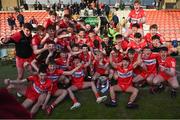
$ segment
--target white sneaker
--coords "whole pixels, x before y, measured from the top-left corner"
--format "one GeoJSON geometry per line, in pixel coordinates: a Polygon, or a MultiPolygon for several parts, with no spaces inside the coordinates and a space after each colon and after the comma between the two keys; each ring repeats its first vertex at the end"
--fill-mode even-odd
{"type": "Polygon", "coordinates": [[[77,102],[72,105],[74,106],[71,106],[70,110],[73,110],[80,107],[82,105],[78,102],[77,102]]]}
{"type": "Polygon", "coordinates": [[[107,98],[107,96],[101,96],[103,97],[98,97],[96,101],[98,104],[105,101],[107,98]]]}
{"type": "Polygon", "coordinates": [[[21,95],[18,91],[17,94],[17,96],[20,97],[22,97],[22,93],[21,95]]]}

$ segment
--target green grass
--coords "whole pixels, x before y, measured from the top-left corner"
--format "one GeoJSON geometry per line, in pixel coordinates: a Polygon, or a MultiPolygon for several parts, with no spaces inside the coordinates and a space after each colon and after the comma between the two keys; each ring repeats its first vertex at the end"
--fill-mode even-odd
{"type": "MultiPolygon", "coordinates": [[[[103,118],[108,119],[125,119],[123,118],[132,119],[132,118],[143,119],[162,118],[171,119],[180,118],[180,112],[179,114],[180,106],[180,95],[178,94],[177,98],[173,99],[170,97],[170,93],[169,89],[167,89],[163,92],[153,95],[148,92],[148,89],[140,89],[140,91],[137,102],[139,104],[139,108],[134,110],[132,110],[126,109],[127,99],[128,101],[129,94],[122,93],[118,93],[117,95],[118,101],[118,106],[115,108],[108,108],[103,104],[98,104],[95,102],[95,98],[91,90],[89,89],[85,90],[79,91],[75,93],[78,99],[82,106],[78,109],[71,111],[68,109],[71,107],[72,103],[70,99],[68,97],[61,103],[56,107],[51,116],[46,116],[44,112],[41,110],[38,112],[36,118],[44,118],[53,119],[57,118],[66,119],[80,119],[84,118],[88,119],[94,119],[92,118],[101,119],[103,118]]],[[[17,71],[16,73],[16,68],[11,65],[0,64],[0,87],[4,87],[3,80],[4,78],[8,78],[15,79],[16,77],[17,71]]],[[[177,58],[177,70],[180,70],[180,61],[179,63],[180,58],[177,58]]],[[[23,99],[18,99],[19,101],[23,101],[23,99]]],[[[179,77],[178,80],[180,80],[179,77]]],[[[180,93],[180,91],[177,92],[180,93]]]]}

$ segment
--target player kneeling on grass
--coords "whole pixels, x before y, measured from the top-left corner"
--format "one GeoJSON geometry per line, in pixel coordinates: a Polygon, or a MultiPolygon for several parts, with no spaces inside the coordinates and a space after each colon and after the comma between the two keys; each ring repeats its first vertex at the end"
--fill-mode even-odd
{"type": "Polygon", "coordinates": [[[143,69],[143,71],[135,77],[133,78],[133,82],[136,83],[141,81],[145,79],[146,79],[146,81],[150,86],[150,92],[152,93],[156,92],[154,91],[153,80],[157,74],[157,59],[159,55],[157,53],[153,53],[149,47],[144,47],[143,50],[143,52],[141,56],[142,60],[141,66],[143,69]]]}
{"type": "MultiPolygon", "coordinates": [[[[111,101],[105,105],[113,107],[117,106],[116,100],[115,97],[115,92],[121,91],[123,92],[127,92],[131,93],[131,95],[128,103],[127,108],[136,108],[138,105],[134,103],[135,100],[138,94],[138,89],[134,87],[133,87],[132,83],[133,75],[133,69],[137,67],[140,63],[141,61],[139,56],[137,61],[133,64],[131,64],[129,58],[123,58],[121,65],[116,65],[118,64],[113,63],[112,59],[112,55],[111,55],[110,56],[110,62],[111,64],[117,72],[114,75],[114,79],[118,81],[118,84],[116,85],[111,86],[110,89],[110,93],[111,101]]],[[[113,53],[113,50],[112,52],[111,54],[113,53]]]]}
{"type": "Polygon", "coordinates": [[[168,48],[166,47],[161,47],[160,50],[160,57],[158,59],[159,68],[158,75],[153,79],[153,83],[154,85],[158,85],[159,87],[157,88],[161,88],[162,84],[160,84],[164,81],[167,81],[170,85],[172,89],[171,92],[171,96],[174,97],[176,96],[176,89],[179,88],[179,85],[176,74],[176,68],[175,70],[176,64],[176,60],[172,57],[168,56],[168,48]]]}
{"type": "Polygon", "coordinates": [[[48,97],[50,97],[51,92],[52,88],[52,84],[51,80],[46,78],[46,70],[44,66],[41,66],[39,69],[39,74],[37,75],[31,76],[26,79],[20,80],[15,80],[5,79],[4,81],[6,85],[8,85],[7,89],[10,91],[14,89],[18,92],[25,96],[26,98],[22,104],[27,110],[32,104],[33,106],[30,112],[32,117],[33,117],[36,112],[37,112],[41,105],[42,105],[42,109],[46,108],[45,107],[44,103],[47,102],[48,97]],[[29,81],[32,81],[32,84],[30,86],[24,85],[22,84],[27,82],[29,81]]]}
{"type": "MultiPolygon", "coordinates": [[[[76,90],[84,89],[90,87],[92,88],[92,90],[94,93],[96,97],[96,102],[99,103],[100,103],[106,100],[107,96],[102,96],[101,98],[98,92],[97,93],[96,87],[93,81],[89,82],[85,82],[84,79],[85,75],[84,74],[84,67],[85,69],[88,65],[89,66],[91,59],[89,59],[89,62],[83,65],[82,66],[82,67],[72,74],[72,82],[71,80],[72,85],[67,89],[71,99],[72,99],[73,103],[74,103],[72,107],[70,109],[72,110],[76,108],[80,107],[81,104],[78,102],[73,93],[73,91],[78,91],[76,90]]],[[[72,68],[77,67],[77,65],[81,62],[80,58],[76,57],[74,57],[73,61],[74,67],[72,68]]]]}
{"type": "Polygon", "coordinates": [[[56,69],[57,67],[55,63],[55,61],[51,60],[53,61],[50,61],[48,66],[47,73],[48,78],[51,79],[53,84],[52,93],[51,95],[57,97],[55,100],[55,101],[52,102],[51,105],[49,105],[46,109],[47,114],[49,115],[58,103],[59,103],[64,99],[67,94],[67,90],[60,88],[58,88],[58,84],[60,81],[61,80],[67,79],[63,76],[61,78],[61,75],[71,75],[77,70],[81,67],[81,64],[78,64],[77,67],[70,71],[64,71],[60,69],[56,69]]]}

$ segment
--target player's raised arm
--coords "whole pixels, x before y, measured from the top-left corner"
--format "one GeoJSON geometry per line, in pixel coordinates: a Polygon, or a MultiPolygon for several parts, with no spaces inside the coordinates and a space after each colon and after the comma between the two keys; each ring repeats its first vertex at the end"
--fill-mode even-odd
{"type": "Polygon", "coordinates": [[[112,54],[115,52],[113,50],[110,54],[110,63],[114,69],[115,68],[117,67],[117,64],[113,62],[112,58],[112,54]]]}
{"type": "Polygon", "coordinates": [[[64,71],[63,74],[66,75],[71,75],[75,72],[80,68],[82,67],[82,66],[81,62],[80,64],[77,64],[79,65],[72,70],[70,71],[64,71]]]}
{"type": "Polygon", "coordinates": [[[27,82],[27,79],[19,80],[15,80],[5,79],[4,82],[6,85],[13,84],[22,84],[27,82]]]}
{"type": "Polygon", "coordinates": [[[83,66],[86,67],[87,67],[91,64],[92,54],[90,51],[90,56],[89,61],[83,66]]]}

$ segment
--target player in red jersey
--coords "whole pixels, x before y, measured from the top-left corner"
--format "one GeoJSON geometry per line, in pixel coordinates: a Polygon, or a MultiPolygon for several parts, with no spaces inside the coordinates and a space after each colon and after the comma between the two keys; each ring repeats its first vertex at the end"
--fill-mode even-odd
{"type": "Polygon", "coordinates": [[[161,44],[165,44],[165,40],[162,36],[162,35],[158,33],[158,26],[155,24],[154,24],[150,26],[150,32],[145,35],[144,38],[145,39],[147,43],[152,43],[152,36],[156,35],[160,37],[160,40],[161,44]]]}
{"type": "Polygon", "coordinates": [[[57,36],[54,41],[56,41],[54,42],[58,44],[56,45],[60,51],[61,50],[68,49],[70,52],[71,50],[70,43],[71,41],[70,36],[71,38],[71,33],[69,33],[65,30],[62,31],[58,34],[61,34],[57,36]]]}
{"type": "MultiPolygon", "coordinates": [[[[130,48],[127,53],[127,57],[130,59],[130,63],[133,64],[136,62],[138,58],[138,54],[134,49],[130,48]]],[[[138,66],[134,69],[133,70],[133,77],[137,76],[138,75],[142,72],[142,68],[139,66],[138,66]]]]}
{"type": "Polygon", "coordinates": [[[142,40],[142,35],[139,33],[135,33],[134,36],[134,40],[131,40],[128,45],[128,48],[132,48],[136,50],[136,51],[140,51],[141,50],[145,47],[147,46],[147,44],[143,38],[142,40]]]}
{"type": "Polygon", "coordinates": [[[51,94],[52,88],[52,84],[51,80],[46,78],[46,68],[43,66],[42,65],[39,69],[38,75],[30,76],[26,79],[20,80],[22,81],[16,80],[5,79],[5,84],[9,86],[6,88],[10,91],[15,89],[16,91],[20,93],[26,97],[25,101],[22,103],[22,107],[23,106],[27,109],[31,106],[33,106],[30,112],[32,116],[33,117],[36,112],[37,112],[41,105],[42,105],[42,109],[45,109],[45,104],[43,103],[46,103],[51,94]],[[33,83],[29,85],[24,85],[22,84],[27,82],[30,81],[33,83]],[[33,103],[34,103],[35,103],[34,106],[33,103]]]}
{"type": "MultiPolygon", "coordinates": [[[[51,80],[52,80],[53,85],[52,90],[52,94],[51,92],[52,96],[58,97],[48,106],[47,105],[46,111],[48,115],[52,112],[52,111],[57,105],[59,103],[66,97],[67,93],[67,91],[66,90],[62,88],[58,88],[58,83],[64,80],[68,80],[66,79],[64,79],[60,76],[63,75],[71,75],[77,70],[81,67],[81,64],[78,64],[77,67],[70,71],[64,71],[60,69],[56,69],[56,67],[55,60],[54,62],[53,60],[49,62],[47,72],[47,77],[51,80]]],[[[68,82],[70,81],[65,81],[68,82]]]]}
{"type": "Polygon", "coordinates": [[[143,80],[146,79],[147,83],[151,85],[152,85],[153,80],[157,74],[157,59],[159,55],[155,53],[152,53],[150,48],[149,47],[145,47],[143,50],[142,57],[141,55],[142,61],[141,66],[144,70],[141,74],[137,75],[133,80],[134,83],[135,81],[135,83],[143,80]]]}
{"type": "MultiPolygon", "coordinates": [[[[118,65],[112,61],[112,54],[110,54],[110,62],[113,67],[114,68],[115,68],[117,72],[114,75],[114,79],[116,79],[118,83],[117,85],[114,85],[110,87],[110,92],[111,102],[106,104],[107,106],[111,106],[113,107],[117,106],[116,100],[115,97],[115,92],[121,91],[123,92],[127,92],[131,93],[131,95],[127,105],[127,108],[133,108],[137,107],[137,103],[136,105],[134,102],[138,94],[138,89],[134,87],[133,87],[132,83],[133,77],[133,69],[137,67],[140,63],[140,59],[139,59],[133,64],[131,64],[129,58],[125,57],[125,59],[124,57],[120,65],[118,65]]],[[[138,58],[140,58],[139,56],[138,58]]]]}
{"type": "MultiPolygon", "coordinates": [[[[67,89],[71,99],[72,99],[72,100],[74,104],[73,105],[70,109],[72,110],[76,108],[80,107],[81,104],[78,102],[73,93],[73,91],[77,91],[78,90],[87,88],[91,87],[94,94],[95,94],[96,98],[96,102],[99,103],[100,103],[106,100],[107,96],[104,96],[100,97],[100,96],[96,89],[95,85],[93,81],[89,82],[85,82],[84,79],[84,68],[85,68],[90,65],[91,60],[89,58],[89,62],[83,65],[82,66],[82,67],[72,74],[72,82],[71,80],[72,85],[67,89]]],[[[80,57],[74,57],[73,61],[74,67],[72,68],[77,67],[77,65],[81,62],[79,58],[80,57]]]]}
{"type": "Polygon", "coordinates": [[[102,39],[98,36],[97,36],[93,30],[91,30],[89,31],[88,40],[88,44],[90,47],[94,47],[94,44],[93,44],[96,39],[99,43],[100,45],[102,41],[102,39]]]}
{"type": "Polygon", "coordinates": [[[121,34],[117,35],[116,34],[115,48],[121,52],[122,53],[126,51],[128,47],[129,41],[124,38],[121,34]]]}
{"type": "Polygon", "coordinates": [[[43,26],[47,29],[49,25],[55,25],[56,23],[57,17],[57,13],[54,11],[50,11],[49,14],[49,18],[44,21],[43,26]]]}
{"type": "Polygon", "coordinates": [[[61,30],[62,29],[67,29],[69,27],[70,21],[70,15],[64,15],[63,19],[60,20],[58,24],[61,30]]]}
{"type": "MultiPolygon", "coordinates": [[[[16,56],[16,65],[18,73],[17,79],[21,80],[22,79],[23,79],[24,72],[25,70],[25,66],[29,65],[34,58],[33,50],[31,44],[32,39],[32,35],[31,32],[33,28],[31,24],[27,23],[26,22],[23,26],[23,30],[20,31],[13,34],[14,35],[2,37],[1,36],[0,43],[5,44],[9,43],[13,43],[15,44],[16,56]]],[[[32,68],[28,69],[31,70],[31,69],[32,68]]]]}
{"type": "Polygon", "coordinates": [[[45,29],[42,25],[38,25],[37,28],[37,33],[33,36],[32,41],[32,46],[34,54],[37,55],[45,51],[46,49],[47,51],[47,46],[43,44],[43,40],[44,42],[46,38],[47,40],[46,35],[47,37],[45,29]]]}
{"type": "Polygon", "coordinates": [[[92,78],[93,81],[97,81],[95,80],[102,75],[107,75],[109,70],[109,69],[108,65],[109,67],[109,62],[108,57],[107,59],[103,53],[99,51],[99,53],[98,51],[96,57],[95,55],[95,60],[93,61],[95,72],[92,78]]]}
{"type": "Polygon", "coordinates": [[[144,11],[141,7],[140,9],[140,2],[137,0],[134,2],[134,9],[132,10],[131,11],[128,16],[127,21],[131,22],[130,23],[130,29],[132,26],[132,24],[137,23],[139,24],[141,29],[143,28],[143,25],[146,21],[146,16],[144,11]]]}
{"type": "MultiPolygon", "coordinates": [[[[83,44],[82,47],[82,53],[79,54],[79,56],[83,64],[85,64],[89,62],[89,59],[91,59],[91,61],[93,61],[94,58],[93,57],[91,54],[91,52],[89,50],[89,46],[85,44],[83,44]]],[[[90,79],[94,71],[92,70],[94,70],[93,67],[92,63],[93,62],[91,62],[89,66],[84,69],[84,71],[87,78],[88,76],[88,79],[90,79]]]]}
{"type": "Polygon", "coordinates": [[[47,44],[47,47],[48,49],[42,53],[37,56],[31,63],[32,66],[34,70],[38,71],[39,65],[48,63],[48,59],[46,58],[54,58],[52,59],[56,58],[57,54],[55,46],[55,42],[53,41],[49,41],[45,44],[47,44]]]}
{"type": "Polygon", "coordinates": [[[176,62],[175,58],[174,58],[170,56],[168,56],[168,48],[166,47],[161,47],[160,52],[160,57],[158,58],[159,70],[157,75],[153,80],[153,84],[155,85],[159,85],[159,89],[162,85],[161,83],[164,81],[167,81],[171,87],[172,88],[171,91],[171,95],[172,97],[176,96],[176,89],[180,88],[179,87],[179,84],[177,79],[176,70],[176,62]]]}
{"type": "Polygon", "coordinates": [[[130,23],[130,27],[127,32],[128,32],[128,35],[132,33],[132,31],[131,28],[132,30],[132,25],[136,23],[138,23],[140,26],[140,30],[139,28],[140,33],[143,33],[143,25],[146,21],[146,16],[144,11],[141,7],[140,9],[140,2],[137,0],[134,2],[134,9],[132,10],[131,11],[128,16],[127,19],[127,21],[131,22],[130,23]]]}
{"type": "Polygon", "coordinates": [[[82,46],[83,44],[87,44],[88,46],[87,42],[88,44],[88,40],[85,35],[85,30],[84,29],[80,29],[76,39],[75,38],[75,43],[78,44],[80,45],[78,46],[82,46]]]}
{"type": "MultiPolygon", "coordinates": [[[[111,51],[112,61],[115,62],[113,63],[120,64],[123,58],[123,56],[119,51],[119,50],[114,49],[112,53],[111,51]]],[[[114,85],[112,84],[116,83],[113,78],[115,71],[112,66],[111,68],[110,66],[109,73],[109,80],[111,80],[111,85],[114,85]]]]}
{"type": "Polygon", "coordinates": [[[60,54],[60,56],[59,57],[55,59],[55,61],[57,65],[57,69],[66,70],[70,69],[69,68],[68,63],[68,59],[69,55],[68,57],[69,53],[68,55],[67,51],[63,50],[65,51],[61,51],[60,54]]]}
{"type": "Polygon", "coordinates": [[[124,36],[126,38],[129,40],[133,40],[134,38],[134,34],[138,32],[139,34],[140,32],[143,37],[143,33],[141,29],[140,31],[140,25],[138,23],[134,23],[133,25],[132,23],[132,32],[130,33],[127,31],[124,36]]]}

